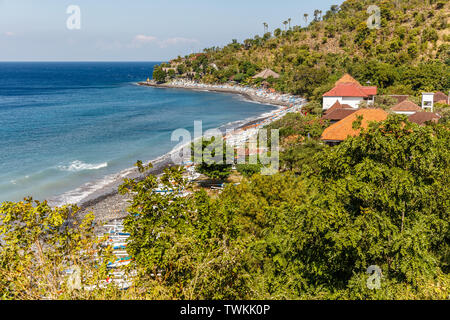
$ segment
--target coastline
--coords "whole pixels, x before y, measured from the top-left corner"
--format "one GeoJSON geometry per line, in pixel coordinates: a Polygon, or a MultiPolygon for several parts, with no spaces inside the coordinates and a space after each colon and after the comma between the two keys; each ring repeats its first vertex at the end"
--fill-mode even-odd
{"type": "MultiPolygon", "coordinates": [[[[179,150],[174,149],[155,159],[144,162],[153,164],[153,168],[145,173],[139,173],[136,168],[128,168],[112,176],[112,183],[108,183],[77,202],[77,204],[81,209],[77,217],[81,217],[90,212],[95,212],[95,221],[103,223],[111,220],[124,218],[127,214],[126,210],[129,206],[129,196],[123,196],[118,193],[118,188],[122,183],[124,178],[142,180],[148,175],[152,174],[157,176],[162,174],[165,168],[175,165],[171,158],[172,154],[179,150]]],[[[141,82],[136,85],[160,88],[173,89],[180,89],[221,93],[236,94],[251,102],[269,105],[277,106],[278,108],[269,113],[265,113],[255,117],[236,121],[231,124],[225,124],[218,129],[231,125],[234,131],[231,137],[227,137],[237,141],[244,141],[256,132],[258,126],[264,126],[276,120],[287,112],[289,101],[278,99],[284,95],[277,94],[273,95],[276,99],[265,96],[260,96],[252,93],[256,91],[243,90],[242,87],[232,88],[200,87],[183,84],[158,84],[141,82]]],[[[297,107],[302,105],[305,101],[300,98],[301,103],[296,105],[297,107]]],[[[83,189],[83,185],[81,187],[77,189],[83,189]]]]}
{"type": "Polygon", "coordinates": [[[95,212],[95,222],[106,222],[111,220],[124,218],[127,214],[126,209],[128,208],[131,198],[127,195],[120,195],[118,192],[118,188],[123,182],[124,178],[140,180],[151,174],[158,176],[163,173],[164,169],[174,165],[170,156],[171,152],[151,161],[147,161],[146,164],[152,163],[153,167],[145,173],[139,173],[136,168],[131,168],[124,170],[114,182],[100,189],[95,191],[82,200],[77,204],[81,209],[77,216],[79,218],[84,216],[89,212],[95,212]]]}
{"type": "Polygon", "coordinates": [[[149,82],[140,82],[136,84],[140,86],[145,86],[159,88],[184,89],[188,90],[213,92],[222,93],[227,93],[240,95],[251,102],[255,102],[263,104],[281,106],[285,106],[290,102],[285,101],[281,101],[260,96],[254,94],[253,95],[251,91],[244,87],[234,86],[234,88],[231,86],[225,86],[222,89],[221,86],[211,85],[197,84],[193,82],[177,82],[158,84],[151,81],[149,82]],[[242,88],[248,91],[240,90],[242,88]]]}

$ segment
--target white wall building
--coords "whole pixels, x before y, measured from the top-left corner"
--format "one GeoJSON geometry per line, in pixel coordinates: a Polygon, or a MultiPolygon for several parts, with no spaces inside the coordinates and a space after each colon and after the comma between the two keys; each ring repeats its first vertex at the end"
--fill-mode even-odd
{"type": "Polygon", "coordinates": [[[337,101],[341,104],[347,104],[351,106],[353,108],[358,109],[361,102],[364,101],[364,97],[353,97],[333,96],[324,96],[323,99],[323,109],[326,110],[330,108],[337,101]]]}
{"type": "Polygon", "coordinates": [[[323,95],[323,109],[327,110],[334,105],[337,101],[341,104],[346,104],[350,106],[355,109],[357,109],[360,107],[360,103],[365,101],[368,104],[374,104],[374,98],[377,93],[377,87],[373,86],[363,86],[356,80],[348,74],[345,74],[341,79],[336,82],[335,87],[323,95]]]}
{"type": "Polygon", "coordinates": [[[408,115],[412,115],[418,112],[420,112],[423,110],[417,105],[409,100],[404,100],[391,108],[391,109],[394,113],[408,115]]]}
{"type": "Polygon", "coordinates": [[[432,111],[433,111],[434,105],[434,93],[422,93],[422,109],[429,109],[432,111]]]}

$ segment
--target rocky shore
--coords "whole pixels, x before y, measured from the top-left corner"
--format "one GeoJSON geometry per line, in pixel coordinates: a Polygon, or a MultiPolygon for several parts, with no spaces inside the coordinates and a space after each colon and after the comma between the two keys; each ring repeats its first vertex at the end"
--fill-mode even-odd
{"type": "Polygon", "coordinates": [[[251,101],[260,103],[281,106],[286,106],[289,104],[295,104],[304,102],[303,98],[285,94],[283,94],[259,88],[246,87],[235,85],[220,85],[204,84],[186,80],[174,80],[174,81],[160,84],[153,81],[145,82],[139,82],[138,85],[145,86],[163,88],[172,88],[214,92],[238,94],[251,101]]]}

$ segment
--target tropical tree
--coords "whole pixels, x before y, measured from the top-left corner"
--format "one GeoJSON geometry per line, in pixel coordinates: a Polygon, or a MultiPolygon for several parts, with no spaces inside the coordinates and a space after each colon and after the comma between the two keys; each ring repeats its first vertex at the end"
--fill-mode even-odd
{"type": "Polygon", "coordinates": [[[114,287],[104,290],[99,289],[99,285],[108,278],[110,273],[107,267],[112,258],[109,250],[100,245],[104,239],[98,238],[94,232],[94,216],[91,212],[83,218],[77,217],[80,210],[77,206],[66,206],[53,208],[46,202],[35,201],[31,198],[27,198],[20,202],[6,202],[0,205],[0,297],[7,299],[35,300],[44,299],[83,299],[96,298],[103,299],[118,295],[118,290],[114,291],[114,287]],[[72,277],[67,271],[72,270],[72,277]],[[84,289],[91,286],[91,290],[84,289]]]}
{"type": "Polygon", "coordinates": [[[314,9],[314,21],[319,21],[319,14],[320,10],[316,9],[315,11],[314,9]]]}
{"type": "Polygon", "coordinates": [[[380,123],[374,123],[358,137],[348,139],[338,146],[316,156],[319,165],[318,170],[311,175],[319,187],[317,195],[312,203],[325,215],[333,213],[333,218],[327,221],[328,227],[322,228],[324,244],[311,248],[312,252],[324,249],[329,241],[343,250],[339,253],[334,249],[325,254],[328,266],[319,273],[336,274],[337,286],[341,280],[347,279],[347,285],[358,279],[357,272],[363,273],[370,264],[379,266],[388,282],[419,287],[426,291],[426,283],[433,278],[444,276],[442,272],[448,272],[448,255],[442,253],[449,249],[449,198],[449,190],[446,186],[450,183],[450,175],[449,168],[450,156],[448,145],[450,137],[448,129],[439,125],[423,127],[408,122],[405,116],[395,115],[380,123]]]}
{"type": "Polygon", "coordinates": [[[148,191],[159,184],[151,175],[141,182],[130,181],[123,189],[135,195],[125,229],[132,234],[130,246],[138,270],[140,287],[152,297],[187,299],[410,299],[447,299],[450,284],[448,251],[450,247],[449,216],[449,143],[450,135],[448,129],[440,125],[424,127],[409,123],[404,116],[396,115],[363,131],[359,137],[350,138],[335,148],[324,147],[313,141],[299,145],[303,153],[286,157],[287,164],[292,160],[299,164],[297,176],[288,172],[271,176],[262,176],[253,172],[253,168],[241,168],[249,177],[236,186],[231,185],[215,198],[208,197],[203,190],[186,197],[177,197],[176,194],[188,188],[181,176],[183,170],[175,168],[167,171],[163,179],[165,187],[174,191],[166,196],[148,191]],[[367,286],[367,268],[374,264],[383,271],[379,290],[371,290],[367,286]]]}
{"type": "Polygon", "coordinates": [[[153,73],[153,79],[158,83],[164,83],[166,80],[167,74],[163,69],[161,66],[155,66],[153,73]]]}
{"type": "Polygon", "coordinates": [[[212,137],[208,142],[207,138],[202,140],[201,148],[194,143],[192,145],[192,160],[196,160],[195,157],[197,155],[201,155],[202,159],[201,163],[197,165],[196,170],[200,173],[204,174],[213,179],[222,180],[226,179],[231,173],[232,165],[227,163],[227,159],[234,159],[234,150],[232,154],[227,154],[227,147],[223,140],[212,137]],[[223,155],[216,154],[216,151],[221,149],[223,155]]]}
{"type": "Polygon", "coordinates": [[[332,14],[336,14],[339,10],[339,5],[331,5],[330,10],[332,14]]]}
{"type": "MultiPolygon", "coordinates": [[[[128,180],[120,187],[120,193],[135,195],[129,210],[129,214],[125,221],[125,230],[131,234],[127,249],[134,258],[131,266],[136,270],[135,285],[143,297],[150,299],[243,299],[251,297],[250,279],[244,271],[249,260],[244,253],[246,243],[245,239],[239,237],[237,215],[223,208],[207,195],[205,191],[200,191],[188,196],[179,197],[179,194],[189,188],[187,181],[182,177],[183,169],[179,167],[167,168],[160,180],[150,174],[142,181],[128,180]],[[164,193],[150,192],[160,184],[170,192],[164,193]]],[[[232,204],[227,200],[220,204],[232,204]]]]}
{"type": "Polygon", "coordinates": [[[305,22],[305,28],[307,25],[308,19],[309,15],[310,14],[306,13],[303,15],[305,22]]]}
{"type": "Polygon", "coordinates": [[[282,29],[278,28],[274,30],[274,34],[277,38],[278,37],[280,36],[282,31],[280,30],[282,29]]]}

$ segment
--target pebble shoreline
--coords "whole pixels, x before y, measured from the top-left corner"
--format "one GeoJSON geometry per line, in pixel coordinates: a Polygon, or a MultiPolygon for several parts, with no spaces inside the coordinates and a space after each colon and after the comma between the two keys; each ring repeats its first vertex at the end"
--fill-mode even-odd
{"type": "MultiPolygon", "coordinates": [[[[102,190],[89,196],[78,204],[82,208],[77,217],[80,218],[92,211],[95,215],[95,222],[102,224],[117,219],[122,219],[127,216],[127,208],[129,207],[131,198],[129,195],[120,195],[117,190],[121,182],[117,182],[114,186],[109,186],[109,193],[102,190]]],[[[187,84],[158,84],[151,82],[141,82],[137,85],[161,88],[168,88],[225,93],[238,94],[250,101],[271,105],[282,106],[286,106],[289,102],[259,96],[250,92],[244,92],[231,88],[214,88],[191,86],[187,84]]],[[[156,161],[151,163],[155,166],[145,174],[161,175],[165,168],[174,165],[170,155],[174,151],[161,157],[156,161]]],[[[266,121],[271,117],[262,116],[247,122],[236,129],[239,130],[260,121],[266,121]]],[[[145,175],[139,174],[136,169],[130,174],[126,178],[143,179],[145,175]]]]}

